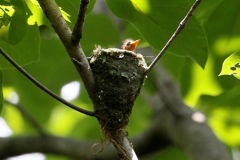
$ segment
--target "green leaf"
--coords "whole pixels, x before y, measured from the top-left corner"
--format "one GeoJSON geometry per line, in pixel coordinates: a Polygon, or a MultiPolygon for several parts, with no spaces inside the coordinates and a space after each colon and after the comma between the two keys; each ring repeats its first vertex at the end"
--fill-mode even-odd
{"type": "Polygon", "coordinates": [[[238,51],[234,53],[225,59],[223,63],[221,72],[220,72],[219,76],[224,75],[233,75],[237,78],[240,79],[240,51],[238,51]]]}
{"type": "Polygon", "coordinates": [[[0,116],[1,114],[1,113],[3,105],[3,95],[2,88],[3,78],[2,71],[0,68],[0,116]]]}
{"type": "Polygon", "coordinates": [[[6,26],[1,26],[0,31],[0,38],[6,42],[12,45],[16,45],[21,41],[23,40],[27,33],[27,16],[26,12],[25,5],[22,1],[23,0],[13,0],[15,1],[11,1],[11,7],[3,6],[0,7],[6,11],[2,13],[0,12],[0,17],[1,15],[5,16],[4,24],[9,24],[6,26]],[[13,12],[13,14],[7,16],[6,15],[7,12],[13,12]],[[7,19],[9,21],[6,21],[6,17],[7,19]],[[8,9],[9,11],[6,10],[8,9]],[[8,17],[9,16],[11,17],[8,17]]]}
{"type": "MultiPolygon", "coordinates": [[[[4,41],[3,42],[0,38],[0,47],[7,53],[20,65],[25,65],[37,60],[38,60],[39,56],[40,46],[40,39],[38,27],[39,26],[36,25],[32,26],[28,26],[28,30],[26,35],[24,39],[19,43],[15,46],[13,46],[4,41]]],[[[13,66],[2,56],[0,56],[0,66],[3,68],[12,68],[13,66]]]]}
{"type": "Polygon", "coordinates": [[[200,19],[203,23],[204,28],[205,28],[209,43],[210,48],[215,54],[219,56],[228,55],[236,51],[240,50],[239,40],[240,40],[239,36],[240,34],[239,25],[240,27],[240,14],[239,9],[240,5],[240,1],[232,0],[209,0],[205,1],[201,1],[204,2],[199,6],[198,10],[196,10],[200,19]]]}
{"type": "MultiPolygon", "coordinates": [[[[161,50],[162,48],[174,32],[179,24],[186,14],[190,8],[189,1],[185,0],[180,1],[178,0],[150,0],[152,1],[144,0],[117,0],[113,1],[111,0],[107,0],[108,6],[113,13],[117,16],[121,18],[126,20],[134,25],[134,26],[142,35],[148,42],[150,45],[156,49],[161,50]]],[[[207,40],[204,32],[202,27],[193,15],[190,19],[186,27],[177,38],[173,43],[168,50],[170,52],[180,56],[185,56],[189,57],[197,63],[203,68],[206,62],[207,58],[207,40]]]]}

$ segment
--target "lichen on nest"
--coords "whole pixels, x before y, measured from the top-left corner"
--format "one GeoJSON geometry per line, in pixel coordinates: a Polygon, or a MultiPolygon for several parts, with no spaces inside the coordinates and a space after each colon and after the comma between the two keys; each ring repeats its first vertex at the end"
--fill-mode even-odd
{"type": "Polygon", "coordinates": [[[101,125],[103,130],[106,132],[119,130],[123,130],[129,122],[129,118],[131,114],[132,108],[136,99],[139,94],[145,78],[145,73],[147,66],[145,60],[141,54],[130,51],[115,48],[103,49],[97,47],[93,52],[90,58],[90,63],[94,78],[95,82],[95,97],[97,102],[95,105],[95,113],[101,125]]]}

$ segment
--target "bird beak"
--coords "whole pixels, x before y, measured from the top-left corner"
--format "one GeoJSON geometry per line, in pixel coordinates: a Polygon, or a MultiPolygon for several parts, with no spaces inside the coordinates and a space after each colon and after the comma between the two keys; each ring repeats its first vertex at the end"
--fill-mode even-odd
{"type": "Polygon", "coordinates": [[[134,49],[135,49],[140,41],[140,40],[140,39],[133,42],[131,42],[131,47],[132,45],[134,49]]]}

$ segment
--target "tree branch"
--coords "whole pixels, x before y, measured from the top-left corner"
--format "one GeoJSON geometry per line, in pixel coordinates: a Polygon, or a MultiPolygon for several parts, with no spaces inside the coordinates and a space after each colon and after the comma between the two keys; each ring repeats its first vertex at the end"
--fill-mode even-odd
{"type": "MultiPolygon", "coordinates": [[[[54,154],[69,157],[76,159],[93,160],[104,160],[108,159],[115,160],[119,159],[117,157],[115,148],[111,145],[106,148],[103,152],[97,154],[93,154],[93,152],[91,149],[92,145],[96,142],[92,141],[81,141],[65,138],[49,135],[45,135],[47,136],[38,136],[18,137],[0,138],[0,159],[5,159],[5,158],[19,155],[29,153],[37,152],[54,154]]],[[[99,150],[101,146],[96,146],[96,149],[99,150]]]]}
{"type": "Polygon", "coordinates": [[[8,157],[16,156],[22,154],[31,153],[36,152],[49,153],[67,156],[70,157],[82,159],[84,157],[88,157],[88,154],[91,155],[91,152],[89,148],[91,147],[91,143],[83,142],[81,142],[59,137],[47,135],[48,136],[40,137],[33,136],[25,137],[20,137],[4,138],[0,138],[1,145],[0,148],[1,153],[0,154],[0,159],[4,159],[8,157]]]}
{"type": "Polygon", "coordinates": [[[81,0],[81,3],[79,8],[78,17],[73,30],[72,36],[72,40],[74,44],[78,44],[80,41],[82,37],[83,28],[85,17],[85,16],[89,2],[89,0],[81,0]]]}
{"type": "Polygon", "coordinates": [[[94,116],[94,112],[88,111],[74,105],[65,100],[54,93],[47,88],[39,82],[34,78],[26,71],[20,66],[9,56],[8,55],[5,51],[0,48],[0,53],[14,66],[24,75],[38,87],[45,92],[60,102],[64,104],[72,109],[76,110],[77,111],[90,116],[94,116]]]}
{"type": "MultiPolygon", "coordinates": [[[[38,152],[55,154],[77,159],[92,160],[105,160],[107,159],[116,160],[120,159],[117,157],[116,150],[112,144],[107,145],[101,153],[93,154],[101,149],[101,145],[93,145],[98,143],[95,141],[85,141],[71,140],[73,139],[59,137],[46,134],[48,135],[42,136],[15,137],[0,138],[0,159],[4,159],[10,157],[28,153],[38,152]]],[[[133,142],[136,143],[134,146],[140,156],[148,155],[152,153],[157,150],[161,149],[166,146],[170,142],[166,142],[166,139],[159,139],[159,135],[156,131],[157,128],[153,125],[149,129],[141,135],[133,139],[133,142]]]]}
{"type": "Polygon", "coordinates": [[[74,64],[83,81],[85,87],[86,87],[88,94],[93,102],[94,104],[94,90],[93,92],[94,86],[94,80],[92,72],[88,61],[84,53],[80,44],[77,44],[72,41],[72,33],[66,22],[62,16],[62,15],[58,7],[58,6],[54,0],[38,0],[38,1],[46,16],[49,20],[51,22],[52,26],[57,34],[61,40],[70,57],[75,60],[72,62],[79,62],[74,64]]]}
{"type": "Polygon", "coordinates": [[[159,53],[155,58],[151,64],[149,66],[145,74],[147,75],[147,74],[153,67],[163,55],[167,49],[176,38],[181,32],[185,27],[188,21],[188,20],[192,15],[194,11],[197,7],[200,4],[201,0],[196,0],[194,4],[192,5],[190,9],[186,15],[180,23],[176,30],[159,53]]]}

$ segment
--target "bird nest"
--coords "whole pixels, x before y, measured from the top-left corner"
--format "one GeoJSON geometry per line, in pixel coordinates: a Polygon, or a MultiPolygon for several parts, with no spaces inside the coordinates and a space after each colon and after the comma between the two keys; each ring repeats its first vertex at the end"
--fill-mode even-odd
{"type": "Polygon", "coordinates": [[[105,132],[123,130],[127,125],[131,114],[132,108],[136,99],[139,94],[145,78],[145,73],[147,66],[145,60],[141,54],[121,49],[112,48],[106,49],[101,49],[99,46],[93,53],[90,59],[90,63],[92,71],[94,76],[95,84],[95,99],[97,99],[95,106],[95,113],[98,118],[100,124],[105,132]]]}

